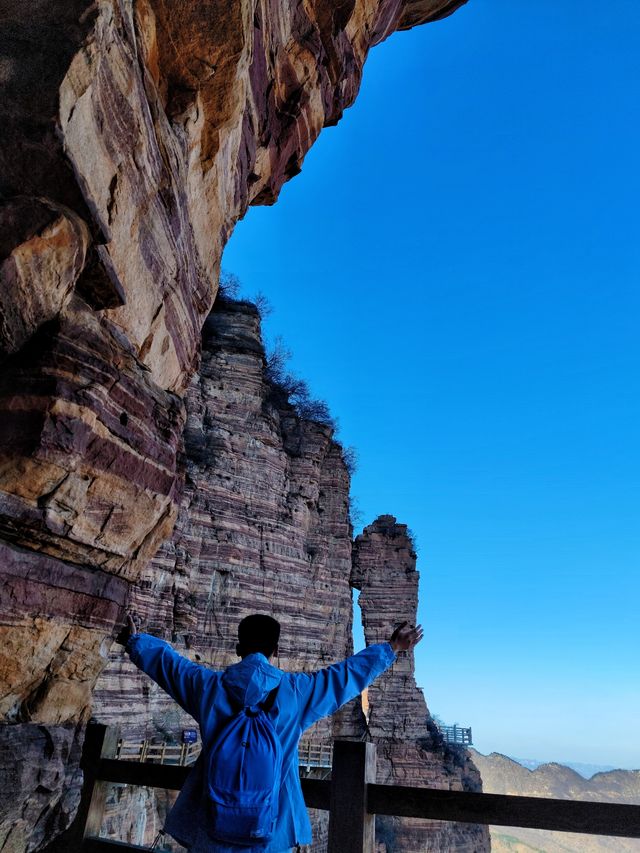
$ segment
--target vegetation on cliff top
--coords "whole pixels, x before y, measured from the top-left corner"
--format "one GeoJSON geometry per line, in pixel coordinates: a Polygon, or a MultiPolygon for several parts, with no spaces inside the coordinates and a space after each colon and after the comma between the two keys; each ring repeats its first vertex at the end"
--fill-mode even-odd
{"type": "MultiPolygon", "coordinates": [[[[338,440],[339,420],[332,415],[328,404],[325,400],[313,397],[307,381],[294,374],[288,367],[292,354],[281,336],[276,336],[273,342],[265,345],[265,377],[270,387],[269,402],[281,409],[291,407],[298,418],[328,426],[334,433],[333,438],[340,447],[345,465],[350,475],[354,474],[357,464],[357,454],[355,448],[351,446],[346,447],[338,440]]],[[[260,292],[250,299],[241,297],[242,284],[237,275],[224,271],[221,275],[216,303],[220,307],[229,304],[244,305],[254,307],[262,320],[271,314],[273,309],[266,296],[260,292]]]]}

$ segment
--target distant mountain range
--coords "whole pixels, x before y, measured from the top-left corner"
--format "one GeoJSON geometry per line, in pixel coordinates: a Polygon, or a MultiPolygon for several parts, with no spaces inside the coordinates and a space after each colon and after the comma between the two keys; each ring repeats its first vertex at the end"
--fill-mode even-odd
{"type": "MultiPolygon", "coordinates": [[[[484,792],[489,793],[636,804],[640,806],[640,770],[611,770],[599,771],[587,778],[587,771],[592,765],[577,765],[583,772],[558,763],[531,764],[537,765],[531,770],[521,762],[495,752],[485,756],[472,749],[471,755],[482,776],[484,792]]],[[[640,853],[640,840],[594,836],[506,827],[491,827],[492,853],[640,853]]]]}
{"type": "Polygon", "coordinates": [[[508,756],[513,760],[524,767],[530,770],[534,770],[545,764],[553,763],[568,767],[574,770],[585,779],[589,779],[597,773],[613,771],[619,769],[614,765],[597,765],[593,764],[567,761],[549,762],[533,759],[526,759],[508,756]]]}

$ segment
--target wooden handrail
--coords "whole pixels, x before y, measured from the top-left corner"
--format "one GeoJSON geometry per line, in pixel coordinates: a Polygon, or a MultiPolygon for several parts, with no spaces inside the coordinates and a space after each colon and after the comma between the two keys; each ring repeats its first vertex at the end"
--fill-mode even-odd
{"type": "Polygon", "coordinates": [[[376,767],[376,747],[372,742],[337,742],[334,754],[334,770],[332,774],[329,824],[328,853],[373,853],[375,842],[375,815],[371,813],[368,807],[368,783],[375,781],[376,767]]]}
{"type": "MultiPolygon", "coordinates": [[[[330,811],[329,836],[329,853],[374,853],[373,822],[375,814],[481,824],[509,826],[619,837],[640,838],[640,806],[609,803],[500,795],[375,784],[375,745],[371,743],[337,741],[334,748],[332,781],[302,779],[301,784],[307,807],[330,811]]],[[[191,769],[187,766],[114,760],[115,748],[114,733],[105,727],[95,726],[85,742],[91,746],[82,758],[86,781],[78,817],[71,830],[59,837],[59,843],[51,848],[52,853],[80,850],[84,853],[102,853],[122,851],[145,851],[149,848],[97,838],[105,802],[106,784],[113,782],[179,790],[191,769]]]]}
{"type": "MultiPolygon", "coordinates": [[[[114,758],[119,761],[169,763],[181,765],[189,765],[197,758],[201,750],[201,743],[168,743],[164,741],[154,742],[148,739],[140,740],[131,740],[119,739],[114,758]]],[[[330,769],[332,762],[333,744],[325,741],[316,741],[310,738],[305,738],[300,741],[298,753],[300,764],[315,769],[330,769]]]]}
{"type": "Polygon", "coordinates": [[[99,763],[97,770],[97,778],[106,782],[161,788],[171,790],[180,790],[192,768],[188,765],[157,764],[102,758],[99,763]]]}
{"type": "Polygon", "coordinates": [[[326,811],[330,811],[331,783],[329,780],[317,780],[306,778],[300,780],[305,802],[307,807],[326,811]]]}
{"type": "Polygon", "coordinates": [[[120,760],[168,763],[183,765],[193,763],[201,751],[201,745],[197,743],[167,743],[166,741],[156,742],[147,739],[143,740],[129,740],[119,739],[117,745],[115,759],[120,760]]]}
{"type": "Polygon", "coordinates": [[[374,814],[508,826],[621,837],[640,837],[640,806],[622,804],[494,794],[450,791],[423,788],[369,784],[367,794],[368,809],[374,814]]]}

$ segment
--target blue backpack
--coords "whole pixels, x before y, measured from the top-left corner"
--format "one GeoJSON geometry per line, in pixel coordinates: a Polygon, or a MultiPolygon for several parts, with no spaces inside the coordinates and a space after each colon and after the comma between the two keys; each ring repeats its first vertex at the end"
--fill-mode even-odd
{"type": "Polygon", "coordinates": [[[205,807],[207,814],[207,830],[212,839],[241,846],[256,846],[269,841],[275,829],[282,772],[282,747],[268,714],[275,701],[279,685],[269,693],[264,703],[244,707],[222,728],[209,752],[205,772],[205,807]]]}

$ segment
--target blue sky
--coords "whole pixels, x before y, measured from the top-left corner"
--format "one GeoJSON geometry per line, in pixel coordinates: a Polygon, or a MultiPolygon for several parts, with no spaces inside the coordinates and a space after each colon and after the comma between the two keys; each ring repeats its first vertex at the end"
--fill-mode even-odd
{"type": "Polygon", "coordinates": [[[640,536],[639,367],[639,172],[640,5],[630,0],[612,0],[607,6],[575,0],[473,0],[445,21],[395,35],[371,52],[358,101],[336,128],[326,129],[273,208],[253,208],[238,226],[225,253],[224,267],[241,278],[246,296],[263,290],[276,309],[266,323],[267,336],[282,334],[293,353],[292,367],[337,414],[344,443],[356,446],[360,460],[352,490],[366,524],[380,513],[391,513],[411,527],[418,541],[424,641],[417,654],[417,675],[431,710],[450,723],[472,725],[477,749],[546,760],[570,760],[640,768],[640,678],[638,622],[640,536]]]}

